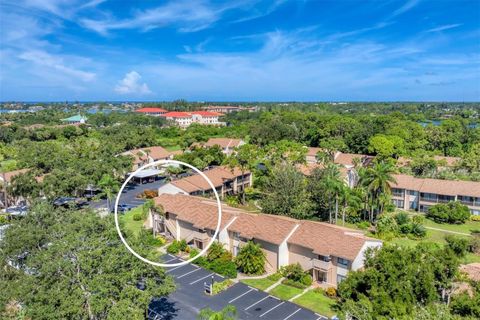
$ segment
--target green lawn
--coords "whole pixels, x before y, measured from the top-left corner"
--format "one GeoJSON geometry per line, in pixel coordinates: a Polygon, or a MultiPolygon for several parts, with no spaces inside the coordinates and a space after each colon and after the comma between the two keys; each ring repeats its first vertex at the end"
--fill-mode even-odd
{"type": "Polygon", "coordinates": [[[316,292],[313,290],[309,290],[303,295],[292,301],[295,303],[306,308],[310,309],[319,314],[325,316],[332,317],[336,313],[332,310],[332,306],[335,304],[335,300],[329,298],[322,293],[316,292]]]}
{"type": "Polygon", "coordinates": [[[137,221],[133,220],[133,215],[137,212],[142,212],[142,206],[139,206],[129,211],[124,214],[119,215],[120,221],[124,222],[124,229],[127,230],[131,231],[134,235],[137,235],[140,231],[143,225],[144,220],[137,221]]]}
{"type": "Polygon", "coordinates": [[[250,286],[257,288],[261,290],[265,290],[269,287],[275,283],[275,281],[273,281],[267,278],[263,278],[259,279],[245,279],[240,281],[250,286]]]}
{"type": "Polygon", "coordinates": [[[297,295],[303,292],[303,290],[298,288],[283,284],[279,284],[279,285],[272,289],[269,293],[272,295],[284,300],[288,300],[297,295]]]}
{"type": "Polygon", "coordinates": [[[424,226],[429,227],[436,228],[444,230],[470,234],[475,231],[476,231],[480,232],[480,222],[476,221],[468,221],[464,223],[466,224],[440,224],[433,221],[429,219],[425,219],[424,224],[424,226]]]}

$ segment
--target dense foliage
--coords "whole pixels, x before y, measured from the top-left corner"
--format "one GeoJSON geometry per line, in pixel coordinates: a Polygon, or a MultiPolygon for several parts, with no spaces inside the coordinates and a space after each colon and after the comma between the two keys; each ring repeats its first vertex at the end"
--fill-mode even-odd
{"type": "Polygon", "coordinates": [[[266,255],[261,248],[260,244],[256,244],[251,241],[248,241],[247,244],[241,247],[236,257],[235,258],[235,262],[240,271],[246,274],[251,275],[256,275],[263,274],[265,271],[266,255]]]}
{"type": "MultiPolygon", "coordinates": [[[[18,305],[25,316],[34,319],[88,319],[144,319],[147,308],[152,298],[167,294],[174,289],[173,281],[165,275],[164,270],[143,263],[126,250],[117,235],[112,217],[101,218],[93,212],[56,210],[45,204],[39,204],[32,209],[26,217],[11,224],[0,246],[0,261],[2,268],[0,275],[0,312],[4,313],[7,306],[18,305]],[[144,291],[138,288],[140,282],[145,285],[144,291]],[[14,264],[17,268],[8,267],[14,264]]],[[[138,246],[139,253],[147,254],[148,249],[138,246]]]]}
{"type": "Polygon", "coordinates": [[[440,223],[461,224],[468,220],[470,216],[470,212],[467,206],[464,205],[459,202],[451,202],[447,203],[443,203],[437,204],[429,208],[427,214],[427,218],[431,219],[436,222],[440,223]]]}

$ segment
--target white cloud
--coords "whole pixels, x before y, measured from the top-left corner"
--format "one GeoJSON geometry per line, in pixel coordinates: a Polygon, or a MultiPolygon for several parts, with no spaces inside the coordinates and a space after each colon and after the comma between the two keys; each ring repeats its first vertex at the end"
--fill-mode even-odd
{"type": "Polygon", "coordinates": [[[399,8],[392,13],[391,18],[402,14],[412,9],[419,4],[419,0],[409,0],[409,1],[399,8]]]}
{"type": "Polygon", "coordinates": [[[426,32],[428,33],[433,32],[437,32],[447,30],[461,26],[463,24],[450,24],[446,25],[440,26],[427,30],[426,32]]]}
{"type": "Polygon", "coordinates": [[[148,94],[152,93],[146,83],[140,83],[141,78],[140,74],[135,71],[130,71],[132,72],[127,73],[123,79],[119,81],[119,83],[115,86],[114,90],[118,93],[123,94],[148,94]]]}
{"type": "Polygon", "coordinates": [[[19,56],[20,59],[31,62],[35,65],[48,68],[47,69],[58,71],[63,74],[79,79],[82,81],[87,82],[94,80],[96,74],[92,72],[89,72],[73,68],[65,65],[62,57],[60,56],[53,55],[41,50],[32,50],[21,53],[19,56]]]}

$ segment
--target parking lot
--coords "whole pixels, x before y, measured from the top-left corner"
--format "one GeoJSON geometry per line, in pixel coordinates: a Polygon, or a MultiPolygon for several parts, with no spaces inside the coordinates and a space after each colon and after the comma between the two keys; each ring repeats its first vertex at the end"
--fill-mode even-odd
{"type": "MultiPolygon", "coordinates": [[[[238,319],[290,320],[323,320],[327,318],[287,301],[283,301],[260,290],[241,283],[237,283],[228,289],[214,296],[204,294],[204,283],[210,283],[212,279],[216,282],[225,280],[223,277],[195,265],[189,264],[181,267],[166,268],[167,274],[173,276],[177,285],[177,290],[168,297],[152,301],[150,307],[149,318],[153,320],[195,319],[201,309],[208,307],[215,310],[219,310],[230,304],[234,305],[237,309],[238,319]]],[[[165,263],[176,263],[182,261],[178,258],[167,254],[164,258],[165,263]]]]}

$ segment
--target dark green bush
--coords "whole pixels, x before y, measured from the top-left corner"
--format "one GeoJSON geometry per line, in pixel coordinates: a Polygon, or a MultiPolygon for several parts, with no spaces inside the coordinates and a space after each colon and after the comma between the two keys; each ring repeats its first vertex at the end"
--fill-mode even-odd
{"type": "Polygon", "coordinates": [[[167,252],[171,254],[178,254],[180,251],[180,243],[176,240],[175,240],[168,246],[167,247],[167,252]]]}
{"type": "Polygon", "coordinates": [[[142,213],[138,212],[137,212],[133,214],[133,219],[134,221],[138,221],[143,220],[143,218],[142,213]]]}
{"type": "Polygon", "coordinates": [[[444,237],[447,243],[447,247],[451,249],[456,255],[460,257],[464,257],[466,254],[469,248],[469,239],[464,238],[452,235],[448,235],[444,237]]]}
{"type": "Polygon", "coordinates": [[[294,281],[290,279],[286,279],[282,281],[282,285],[283,284],[294,287],[300,289],[304,289],[308,287],[302,283],[298,281],[294,281]]]}
{"type": "Polygon", "coordinates": [[[465,223],[465,221],[469,219],[471,214],[467,206],[464,205],[459,202],[451,202],[444,204],[437,204],[429,208],[426,217],[438,223],[461,224],[465,223]]]}

